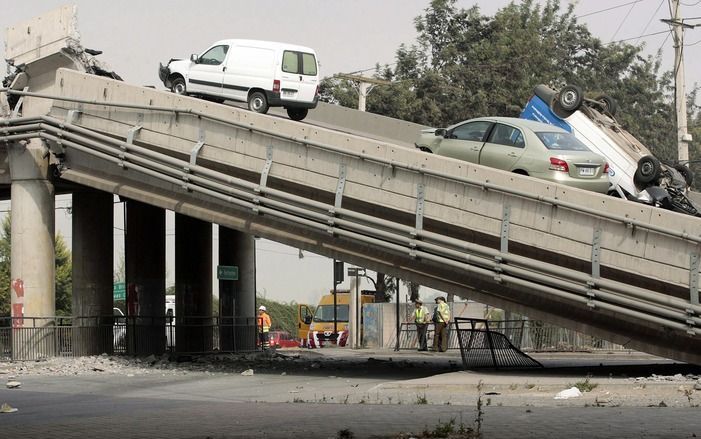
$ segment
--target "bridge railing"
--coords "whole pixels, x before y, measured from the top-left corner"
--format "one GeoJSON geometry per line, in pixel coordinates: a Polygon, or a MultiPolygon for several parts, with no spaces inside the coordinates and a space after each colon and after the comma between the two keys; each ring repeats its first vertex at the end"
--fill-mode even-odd
{"type": "Polygon", "coordinates": [[[33,360],[52,357],[74,357],[99,354],[160,355],[167,352],[177,354],[197,354],[231,352],[248,352],[258,349],[255,318],[203,316],[147,316],[125,317],[120,316],[26,317],[0,317],[0,360],[33,360]]]}
{"type": "MultiPolygon", "coordinates": [[[[632,351],[625,346],[575,331],[535,320],[517,319],[519,320],[488,320],[489,328],[493,331],[503,334],[515,347],[525,352],[628,352],[632,351]]],[[[412,323],[402,323],[400,330],[400,350],[417,349],[418,344],[416,326],[412,323]]],[[[459,342],[454,325],[450,325],[448,335],[448,349],[459,349],[459,342]]],[[[431,346],[434,332],[432,323],[429,323],[427,336],[429,347],[431,346]]],[[[396,342],[392,338],[386,347],[394,347],[396,342]]],[[[475,328],[480,329],[485,326],[479,322],[475,328]]]]}

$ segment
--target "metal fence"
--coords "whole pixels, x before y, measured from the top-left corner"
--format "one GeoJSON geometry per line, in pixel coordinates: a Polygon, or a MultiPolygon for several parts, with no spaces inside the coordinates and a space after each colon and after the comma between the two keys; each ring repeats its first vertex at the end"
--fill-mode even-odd
{"type": "Polygon", "coordinates": [[[458,337],[463,365],[465,369],[488,367],[497,369],[502,368],[518,368],[543,367],[540,363],[527,355],[512,344],[506,336],[502,333],[491,330],[489,321],[484,319],[462,318],[454,318],[454,327],[458,337]]]}
{"type": "Polygon", "coordinates": [[[11,360],[31,360],[59,356],[69,357],[101,354],[158,355],[168,352],[179,354],[196,354],[220,352],[249,352],[257,349],[257,331],[255,318],[203,317],[141,316],[135,317],[109,316],[74,317],[26,317],[20,318],[0,317],[0,359],[11,360]]]}
{"type": "MultiPolygon", "coordinates": [[[[572,352],[629,351],[629,348],[592,336],[547,324],[540,321],[525,320],[489,320],[488,324],[491,331],[503,334],[513,346],[525,352],[572,352]]],[[[413,323],[402,323],[400,332],[399,349],[416,349],[418,345],[416,327],[413,323]]],[[[453,324],[449,325],[448,349],[459,349],[459,341],[453,324]]],[[[433,324],[429,322],[428,331],[429,347],[433,339],[433,324]]],[[[477,328],[484,327],[478,324],[477,328]]]]}

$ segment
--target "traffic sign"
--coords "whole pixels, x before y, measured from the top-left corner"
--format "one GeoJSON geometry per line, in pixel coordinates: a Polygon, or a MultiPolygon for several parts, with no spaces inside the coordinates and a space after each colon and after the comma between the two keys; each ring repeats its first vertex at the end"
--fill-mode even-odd
{"type": "Polygon", "coordinates": [[[113,300],[125,300],[126,298],[126,287],[124,282],[117,282],[113,284],[113,300]]]}
{"type": "Polygon", "coordinates": [[[239,276],[239,266],[235,266],[217,265],[217,278],[220,280],[238,280],[239,276]]]}

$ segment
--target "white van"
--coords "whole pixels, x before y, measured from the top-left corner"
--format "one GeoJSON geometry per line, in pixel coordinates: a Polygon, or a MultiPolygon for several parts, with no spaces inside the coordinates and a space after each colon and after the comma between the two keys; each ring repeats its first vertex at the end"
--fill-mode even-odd
{"type": "Polygon", "coordinates": [[[679,212],[701,217],[701,207],[696,205],[687,195],[693,180],[693,174],[688,167],[678,163],[661,161],[652,154],[650,150],[618,123],[614,116],[618,106],[611,97],[605,95],[592,100],[585,98],[580,88],[572,85],[565,86],[558,93],[545,85],[537,85],[534,90],[534,94],[523,110],[520,117],[558,126],[575,135],[593,151],[605,157],[609,164],[609,180],[612,185],[609,193],[631,200],[661,207],[679,212]]]}
{"type": "Polygon", "coordinates": [[[260,113],[266,113],[271,106],[280,106],[285,108],[290,118],[294,120],[302,120],[307,116],[308,110],[316,107],[319,96],[319,71],[315,52],[311,48],[283,43],[253,40],[229,39],[216,42],[200,55],[192,54],[189,60],[171,59],[166,66],[160,65],[159,76],[164,85],[177,94],[201,96],[222,103],[225,99],[247,102],[250,110],[260,113]]]}

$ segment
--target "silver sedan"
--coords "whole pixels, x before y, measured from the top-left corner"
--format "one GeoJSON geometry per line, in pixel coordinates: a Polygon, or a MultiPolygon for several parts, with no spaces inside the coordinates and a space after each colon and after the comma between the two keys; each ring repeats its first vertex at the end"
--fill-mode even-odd
{"type": "Polygon", "coordinates": [[[425,151],[474,163],[546,180],[578,188],[606,194],[609,189],[608,165],[603,157],[591,151],[580,141],[563,129],[550,125],[523,119],[502,117],[486,117],[464,121],[444,129],[433,129],[423,130],[415,143],[416,147],[425,151]]]}

